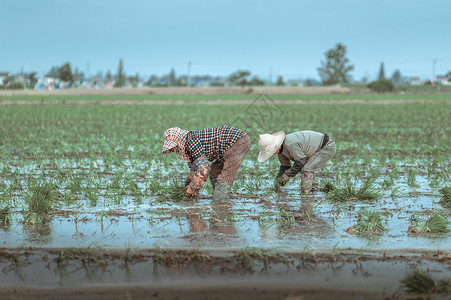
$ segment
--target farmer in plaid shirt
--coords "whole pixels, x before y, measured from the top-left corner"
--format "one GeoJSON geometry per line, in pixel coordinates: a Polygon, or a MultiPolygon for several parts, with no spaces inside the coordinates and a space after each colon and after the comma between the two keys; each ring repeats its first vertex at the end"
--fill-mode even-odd
{"type": "Polygon", "coordinates": [[[188,162],[190,170],[186,183],[186,196],[197,197],[200,190],[209,176],[214,190],[213,197],[213,202],[222,202],[228,200],[231,191],[231,187],[236,177],[239,168],[244,158],[250,147],[250,139],[248,135],[240,129],[224,125],[224,126],[209,128],[196,131],[189,131],[176,127],[170,128],[165,131],[163,136],[164,142],[162,153],[178,152],[180,158],[188,162]]]}

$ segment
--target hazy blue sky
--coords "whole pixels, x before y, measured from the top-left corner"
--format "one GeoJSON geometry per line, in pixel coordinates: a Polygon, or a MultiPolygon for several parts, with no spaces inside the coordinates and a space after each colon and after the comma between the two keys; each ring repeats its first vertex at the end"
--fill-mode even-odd
{"type": "Polygon", "coordinates": [[[130,75],[138,73],[144,77],[154,74],[166,74],[173,66],[177,75],[186,74],[188,62],[191,61],[191,74],[227,75],[238,69],[247,69],[259,76],[265,78],[282,75],[286,78],[318,78],[317,70],[326,51],[341,41],[347,48],[347,56],[356,67],[352,73],[354,80],[365,76],[371,80],[377,77],[380,63],[384,62],[386,76],[390,76],[398,68],[404,76],[419,76],[425,79],[432,77],[434,59],[436,59],[436,74],[444,74],[451,70],[451,0],[281,0],[277,1],[257,0],[192,0],[175,0],[163,1],[139,0],[0,0],[0,71],[18,72],[22,70],[43,73],[66,62],[91,75],[99,71],[116,73],[119,59],[123,59],[125,72],[130,75]]]}

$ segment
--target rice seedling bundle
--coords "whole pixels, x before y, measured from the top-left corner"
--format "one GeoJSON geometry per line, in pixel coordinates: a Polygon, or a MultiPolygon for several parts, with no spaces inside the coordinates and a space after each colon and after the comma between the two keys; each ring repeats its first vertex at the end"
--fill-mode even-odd
{"type": "Polygon", "coordinates": [[[404,277],[401,282],[406,290],[410,293],[421,294],[444,293],[449,293],[451,290],[451,283],[447,280],[441,280],[436,282],[427,274],[419,270],[415,270],[408,274],[404,277]]]}
{"type": "Polygon", "coordinates": [[[357,223],[345,231],[353,231],[361,233],[379,233],[385,231],[386,229],[384,225],[386,219],[382,213],[375,210],[369,211],[371,210],[365,210],[360,212],[357,218],[357,223]]]}
{"type": "Polygon", "coordinates": [[[341,202],[351,200],[368,200],[377,199],[379,196],[379,192],[375,190],[373,184],[373,180],[369,180],[365,181],[363,185],[359,188],[349,180],[346,180],[344,184],[341,186],[334,188],[327,193],[327,198],[332,200],[341,202]]]}
{"type": "Polygon", "coordinates": [[[25,201],[28,205],[28,210],[30,213],[34,213],[39,215],[43,214],[47,214],[53,210],[53,205],[56,200],[57,196],[57,189],[56,185],[46,182],[42,182],[44,183],[39,183],[30,187],[28,191],[28,195],[26,196],[25,201]]]}
{"type": "Polygon", "coordinates": [[[411,226],[409,226],[408,231],[412,233],[445,233],[450,232],[449,226],[451,223],[448,218],[444,213],[438,212],[434,212],[430,217],[426,219],[416,215],[412,215],[410,218],[411,226]]]}
{"type": "Polygon", "coordinates": [[[440,190],[441,196],[439,203],[445,206],[451,206],[451,187],[445,187],[440,190]]]}

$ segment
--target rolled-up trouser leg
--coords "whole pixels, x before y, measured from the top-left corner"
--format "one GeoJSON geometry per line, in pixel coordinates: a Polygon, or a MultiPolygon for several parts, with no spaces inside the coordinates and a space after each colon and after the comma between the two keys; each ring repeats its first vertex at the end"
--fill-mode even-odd
{"type": "Polygon", "coordinates": [[[246,134],[237,141],[230,147],[225,151],[223,158],[223,166],[221,171],[217,179],[217,183],[226,183],[231,186],[235,179],[238,171],[243,161],[244,157],[249,150],[250,146],[250,137],[246,134]]]}
{"type": "Polygon", "coordinates": [[[218,159],[211,164],[211,169],[209,175],[209,177],[214,191],[217,181],[217,179],[223,168],[223,165],[218,159]]]}
{"type": "Polygon", "coordinates": [[[314,173],[311,173],[306,171],[301,173],[301,190],[304,192],[308,192],[311,190],[314,180],[314,173]]]}

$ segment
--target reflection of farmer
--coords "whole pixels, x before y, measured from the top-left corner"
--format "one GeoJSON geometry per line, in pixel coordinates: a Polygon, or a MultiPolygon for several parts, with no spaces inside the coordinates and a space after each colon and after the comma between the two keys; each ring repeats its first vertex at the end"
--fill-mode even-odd
{"type": "Polygon", "coordinates": [[[279,172],[276,178],[275,185],[276,188],[283,186],[293,177],[301,171],[301,188],[303,192],[310,192],[314,181],[314,172],[327,163],[334,155],[336,151],[335,142],[325,134],[313,131],[300,131],[285,135],[284,131],[280,131],[272,134],[261,134],[259,140],[260,152],[257,160],[261,162],[265,161],[275,154],[277,154],[281,164],[279,172]],[[291,166],[291,161],[295,162],[291,166]]]}
{"type": "Polygon", "coordinates": [[[243,160],[250,147],[250,138],[246,133],[239,129],[224,125],[225,126],[204,129],[197,131],[189,131],[178,128],[179,127],[170,128],[164,132],[163,139],[164,137],[163,153],[177,152],[181,159],[187,160],[191,171],[188,176],[186,183],[186,196],[198,196],[199,191],[206,181],[209,175],[214,190],[213,197],[213,201],[227,201],[230,194],[232,185],[243,160]],[[210,166],[209,162],[213,162],[210,166]]]}

